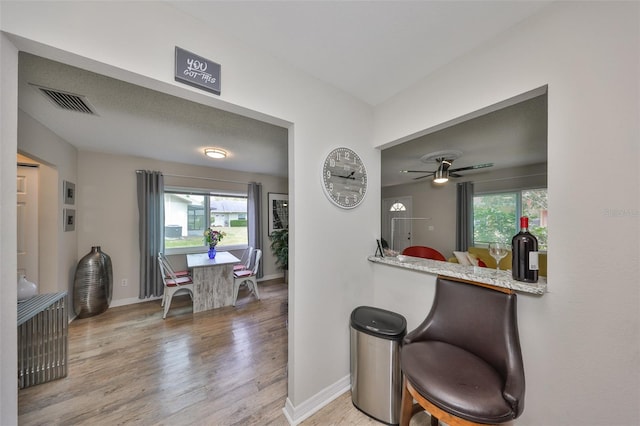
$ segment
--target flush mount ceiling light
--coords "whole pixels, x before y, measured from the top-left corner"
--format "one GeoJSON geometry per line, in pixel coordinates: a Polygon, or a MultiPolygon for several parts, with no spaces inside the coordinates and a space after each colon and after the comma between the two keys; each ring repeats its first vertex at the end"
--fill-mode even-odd
{"type": "Polygon", "coordinates": [[[217,148],[206,148],[204,151],[205,155],[206,155],[211,158],[219,159],[226,158],[227,156],[227,152],[221,149],[217,148]]]}

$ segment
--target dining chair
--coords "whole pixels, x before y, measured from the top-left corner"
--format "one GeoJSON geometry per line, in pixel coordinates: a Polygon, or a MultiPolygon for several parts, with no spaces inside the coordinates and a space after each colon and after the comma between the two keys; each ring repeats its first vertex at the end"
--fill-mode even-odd
{"type": "Polygon", "coordinates": [[[250,269],[250,264],[251,256],[253,252],[254,248],[250,246],[244,250],[244,251],[239,263],[235,265],[234,264],[234,271],[248,270],[250,269]]]}
{"type": "Polygon", "coordinates": [[[401,408],[400,425],[408,426],[412,415],[422,410],[428,411],[431,416],[431,426],[437,426],[440,420],[450,426],[493,425],[509,422],[520,416],[524,409],[525,377],[517,323],[516,295],[512,290],[487,288],[450,278],[438,277],[433,304],[427,317],[417,328],[404,337],[400,355],[401,368],[404,375],[401,408]]]}
{"type": "Polygon", "coordinates": [[[233,306],[235,306],[240,286],[244,284],[251,290],[258,300],[260,299],[257,282],[257,274],[262,254],[262,250],[258,249],[253,249],[253,256],[251,264],[251,269],[242,270],[238,271],[234,271],[234,283],[233,292],[234,296],[233,301],[233,306]]]}
{"type": "Polygon", "coordinates": [[[164,285],[164,292],[161,305],[164,309],[163,314],[163,319],[165,319],[169,310],[173,296],[180,291],[184,290],[190,292],[191,299],[193,302],[193,294],[194,286],[191,277],[185,276],[178,277],[169,263],[164,261],[164,257],[160,253],[158,256],[158,265],[159,265],[164,285]]]}
{"type": "Polygon", "coordinates": [[[183,270],[177,271],[173,270],[173,269],[168,259],[164,253],[161,252],[157,255],[163,260],[164,264],[168,265],[168,266],[173,272],[176,277],[180,277],[189,276],[191,275],[189,270],[183,270]]]}

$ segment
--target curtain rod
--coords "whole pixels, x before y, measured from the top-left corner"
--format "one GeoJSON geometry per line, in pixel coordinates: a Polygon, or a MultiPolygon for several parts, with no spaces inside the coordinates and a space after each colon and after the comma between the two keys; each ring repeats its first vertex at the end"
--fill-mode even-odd
{"type": "MultiPolygon", "coordinates": [[[[228,183],[231,183],[247,185],[251,182],[238,181],[221,179],[214,178],[183,175],[167,174],[163,173],[164,176],[171,177],[181,178],[196,179],[212,181],[228,183]]],[[[144,171],[145,170],[136,170],[136,173],[140,173],[144,171]]]]}

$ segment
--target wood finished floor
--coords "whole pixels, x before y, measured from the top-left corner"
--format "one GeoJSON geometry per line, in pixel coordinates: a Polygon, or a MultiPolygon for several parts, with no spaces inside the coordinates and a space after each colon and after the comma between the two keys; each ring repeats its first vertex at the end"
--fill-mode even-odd
{"type": "MultiPolygon", "coordinates": [[[[20,425],[126,425],[289,425],[282,412],[287,394],[287,285],[274,279],[260,284],[261,301],[257,301],[247,291],[241,290],[237,306],[193,314],[189,296],[176,296],[166,320],[162,320],[160,300],[113,308],[98,316],[74,321],[69,326],[68,376],[62,379],[20,390],[18,412],[20,425]]],[[[302,423],[302,425],[380,425],[354,407],[347,392],[302,423]]],[[[428,425],[428,417],[419,415],[412,420],[412,425],[428,425]]]]}

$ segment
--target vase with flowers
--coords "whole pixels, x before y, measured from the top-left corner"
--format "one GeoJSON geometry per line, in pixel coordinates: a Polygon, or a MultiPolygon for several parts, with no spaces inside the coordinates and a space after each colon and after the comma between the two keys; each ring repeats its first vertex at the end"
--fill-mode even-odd
{"type": "Polygon", "coordinates": [[[207,228],[204,233],[205,242],[209,245],[208,256],[210,259],[214,259],[216,255],[216,245],[226,236],[226,232],[215,230],[211,228],[207,228]]]}

